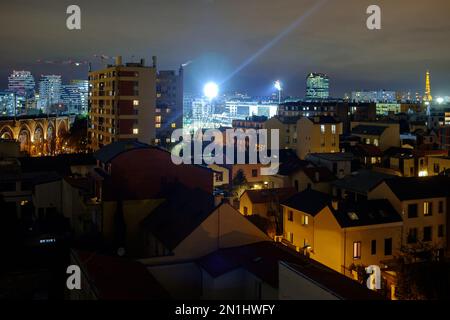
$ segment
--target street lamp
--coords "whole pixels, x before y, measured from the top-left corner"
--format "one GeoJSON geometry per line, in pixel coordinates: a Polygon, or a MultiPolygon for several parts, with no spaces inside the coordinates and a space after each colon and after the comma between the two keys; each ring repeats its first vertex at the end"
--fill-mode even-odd
{"type": "Polygon", "coordinates": [[[278,80],[274,82],[274,86],[275,88],[278,92],[279,104],[281,104],[281,97],[282,85],[280,81],[281,80],[278,80]]]}

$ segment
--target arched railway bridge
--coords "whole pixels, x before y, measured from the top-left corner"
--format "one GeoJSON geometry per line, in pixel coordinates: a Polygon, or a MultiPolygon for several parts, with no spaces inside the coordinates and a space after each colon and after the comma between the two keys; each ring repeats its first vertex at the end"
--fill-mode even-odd
{"type": "Polygon", "coordinates": [[[69,116],[43,115],[37,116],[0,117],[0,139],[17,140],[20,144],[20,150],[31,155],[51,155],[59,152],[62,148],[61,141],[65,134],[69,132],[70,124],[69,116]]]}

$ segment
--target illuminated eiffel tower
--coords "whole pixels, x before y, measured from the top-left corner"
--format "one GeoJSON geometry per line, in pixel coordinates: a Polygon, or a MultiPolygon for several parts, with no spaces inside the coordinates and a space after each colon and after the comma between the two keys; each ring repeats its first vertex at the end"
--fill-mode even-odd
{"type": "Polygon", "coordinates": [[[430,74],[428,70],[426,73],[426,83],[425,94],[423,98],[423,101],[426,102],[431,103],[433,99],[431,93],[430,78],[430,74]]]}

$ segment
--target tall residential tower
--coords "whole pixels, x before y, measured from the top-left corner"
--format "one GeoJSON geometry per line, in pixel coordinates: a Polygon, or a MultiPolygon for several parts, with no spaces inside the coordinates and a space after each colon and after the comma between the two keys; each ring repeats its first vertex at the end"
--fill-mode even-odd
{"type": "Polygon", "coordinates": [[[89,116],[88,139],[90,149],[97,150],[103,146],[117,141],[132,140],[137,140],[144,143],[151,144],[155,141],[155,125],[157,121],[155,112],[156,106],[156,72],[155,61],[151,67],[146,65],[143,59],[138,63],[122,63],[122,58],[117,56],[115,65],[108,65],[105,69],[89,72],[89,116]]]}

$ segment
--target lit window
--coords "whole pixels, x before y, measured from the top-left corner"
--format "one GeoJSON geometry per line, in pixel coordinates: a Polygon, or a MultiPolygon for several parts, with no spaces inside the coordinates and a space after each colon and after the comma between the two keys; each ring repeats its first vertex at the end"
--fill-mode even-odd
{"type": "Polygon", "coordinates": [[[176,123],[172,123],[171,126],[172,128],[176,128],[176,123]]]}
{"type": "Polygon", "coordinates": [[[336,125],[332,125],[332,134],[336,134],[336,125]]]}
{"type": "Polygon", "coordinates": [[[424,210],[424,216],[428,216],[432,215],[432,203],[430,202],[424,202],[423,206],[424,210]]]}
{"type": "Polygon", "coordinates": [[[325,125],[321,125],[321,133],[324,134],[325,134],[325,125]]]}
{"type": "Polygon", "coordinates": [[[156,123],[155,126],[157,128],[161,128],[161,124],[160,123],[156,123]]]}
{"type": "Polygon", "coordinates": [[[309,223],[309,217],[307,215],[303,215],[303,219],[302,224],[304,225],[308,225],[309,223]]]}
{"type": "Polygon", "coordinates": [[[353,245],[353,259],[361,259],[361,242],[354,242],[353,245]]]}
{"type": "Polygon", "coordinates": [[[133,100],[133,106],[139,106],[139,100],[133,100]]]}
{"type": "Polygon", "coordinates": [[[156,116],[155,118],[155,122],[160,123],[161,123],[162,116],[161,118],[161,116],[156,116]]]}
{"type": "Polygon", "coordinates": [[[375,146],[379,146],[379,140],[378,139],[374,139],[374,144],[375,146]]]}
{"type": "Polygon", "coordinates": [[[133,130],[133,134],[137,135],[139,132],[138,128],[134,128],[133,130]]]}

